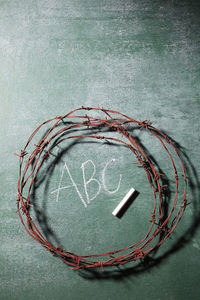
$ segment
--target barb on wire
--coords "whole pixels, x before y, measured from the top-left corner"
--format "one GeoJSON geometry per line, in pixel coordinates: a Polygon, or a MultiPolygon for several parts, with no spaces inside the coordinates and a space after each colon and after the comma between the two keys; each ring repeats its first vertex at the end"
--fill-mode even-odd
{"type": "Polygon", "coordinates": [[[43,246],[55,256],[58,257],[72,269],[76,270],[79,269],[99,268],[103,271],[105,267],[115,267],[143,258],[163,243],[172,234],[183,215],[185,208],[189,203],[186,198],[186,179],[185,168],[176,148],[176,144],[164,133],[160,130],[151,126],[150,120],[138,121],[117,111],[109,109],[82,106],[62,116],[57,116],[46,121],[39,125],[30,136],[24,148],[20,154],[14,153],[20,158],[19,163],[18,193],[17,204],[17,212],[23,225],[30,236],[43,246]],[[44,162],[49,156],[54,147],[68,138],[56,141],[57,137],[70,130],[71,126],[65,126],[65,121],[69,118],[76,118],[76,124],[74,128],[88,127],[107,127],[118,133],[129,141],[127,143],[120,139],[106,137],[102,135],[93,136],[88,134],[72,136],[69,138],[84,138],[86,137],[99,139],[103,139],[109,144],[111,140],[121,143],[131,150],[138,161],[132,163],[140,165],[145,171],[150,186],[153,190],[154,202],[154,206],[150,221],[150,227],[144,238],[128,247],[103,253],[81,256],[67,251],[60,245],[56,247],[46,240],[37,227],[30,215],[30,209],[31,205],[28,200],[31,189],[38,173],[44,162]],[[128,131],[128,127],[131,123],[137,125],[141,128],[145,128],[150,134],[160,142],[163,148],[167,153],[173,169],[176,182],[176,188],[174,198],[171,209],[168,214],[163,220],[162,216],[162,197],[168,185],[162,184],[160,177],[165,175],[157,171],[151,159],[134,139],[128,131]],[[174,159],[164,143],[165,142],[171,146],[173,154],[178,158],[181,164],[184,180],[184,193],[182,202],[176,215],[172,218],[174,212],[177,204],[178,192],[178,183],[179,179],[174,159]],[[50,122],[54,122],[52,126],[43,138],[38,142],[26,162],[23,162],[23,157],[28,154],[26,149],[42,126],[50,122]],[[92,111],[100,111],[105,114],[105,118],[98,118],[87,115],[83,116],[77,116],[73,114],[81,110],[92,111]],[[51,132],[58,126],[59,120],[63,121],[63,127],[51,136],[51,132]],[[152,241],[160,232],[160,239],[156,245],[152,245],[152,241]],[[48,145],[54,139],[56,140],[48,150],[48,145]],[[25,186],[28,186],[28,195],[23,196],[26,192],[25,186]],[[152,174],[156,188],[152,183],[152,174]],[[97,260],[101,257],[105,257],[105,260],[97,260]],[[77,123],[77,117],[81,119],[77,123]],[[155,195],[158,191],[158,197],[155,195]],[[122,126],[127,123],[129,125],[122,126]],[[26,217],[26,224],[24,221],[26,217]],[[27,172],[31,169],[30,173],[27,172]]]}

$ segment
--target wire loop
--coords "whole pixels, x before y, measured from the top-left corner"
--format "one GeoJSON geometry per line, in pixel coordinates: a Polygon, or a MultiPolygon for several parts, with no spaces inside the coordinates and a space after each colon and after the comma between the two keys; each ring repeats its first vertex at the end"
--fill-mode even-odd
{"type": "Polygon", "coordinates": [[[103,271],[105,267],[115,267],[143,258],[157,248],[172,234],[182,217],[188,203],[186,199],[186,185],[187,185],[185,168],[176,148],[176,144],[164,133],[160,130],[152,126],[150,120],[138,121],[120,112],[108,109],[83,106],[70,112],[63,116],[57,116],[46,121],[39,125],[30,136],[24,148],[19,154],[14,153],[19,157],[19,169],[17,207],[17,212],[22,223],[29,235],[54,255],[58,257],[72,269],[86,269],[99,267],[103,271]],[[93,254],[82,256],[66,251],[61,245],[54,246],[43,236],[30,216],[30,205],[29,195],[32,187],[37,175],[45,160],[54,148],[61,142],[65,140],[78,137],[83,138],[88,137],[103,140],[108,143],[114,141],[124,144],[135,156],[137,161],[132,164],[139,164],[145,171],[149,184],[153,191],[154,199],[154,206],[150,221],[151,225],[145,237],[140,241],[132,245],[122,249],[107,251],[101,254],[93,254]],[[161,183],[160,177],[165,175],[158,172],[151,159],[140,146],[136,139],[127,131],[130,124],[141,128],[145,128],[149,133],[159,141],[168,155],[174,172],[174,176],[176,183],[176,188],[171,209],[165,217],[162,207],[162,197],[166,191],[167,185],[161,183]],[[102,128],[107,127],[123,136],[126,141],[119,139],[102,135],[93,135],[85,134],[65,137],[60,140],[57,138],[71,129],[85,127],[89,128],[96,127],[102,128]],[[171,153],[178,157],[183,172],[184,188],[183,199],[175,216],[173,214],[177,205],[178,191],[178,184],[179,178],[174,159],[171,153]],[[26,150],[36,134],[42,126],[53,121],[55,122],[39,142],[35,146],[34,150],[29,155],[28,159],[24,162],[23,157],[28,154],[26,150]],[[81,110],[92,111],[99,111],[105,113],[105,118],[95,117],[84,115],[79,116],[73,114],[81,110]],[[66,120],[71,120],[76,117],[76,122],[67,126],[66,120]],[[152,240],[160,233],[159,242],[152,244],[152,240]],[[28,187],[28,191],[26,197],[24,197],[26,184],[28,187]],[[171,149],[171,152],[167,148],[166,142],[171,149]],[[158,212],[160,216],[156,213],[158,205],[159,207],[158,212]],[[105,260],[97,260],[105,257],[105,260]],[[82,120],[77,122],[78,117],[82,120]],[[155,196],[158,191],[158,198],[155,196]],[[56,133],[51,133],[56,129],[56,133]],[[51,146],[47,150],[49,143],[51,146]],[[157,224],[155,219],[159,220],[157,224]],[[63,128],[59,129],[62,124],[63,128]],[[61,124],[60,120],[64,121],[61,124]]]}

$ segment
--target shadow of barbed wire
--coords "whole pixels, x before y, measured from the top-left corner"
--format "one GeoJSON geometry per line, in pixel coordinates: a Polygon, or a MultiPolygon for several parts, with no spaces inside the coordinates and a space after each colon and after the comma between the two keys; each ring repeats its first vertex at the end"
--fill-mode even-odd
{"type": "MultiPolygon", "coordinates": [[[[162,130],[171,140],[176,148],[176,149],[184,164],[186,172],[187,182],[189,189],[189,193],[188,200],[191,202],[189,208],[192,214],[190,219],[190,223],[182,234],[179,238],[173,238],[173,242],[172,246],[161,254],[155,256],[158,250],[157,248],[150,254],[146,256],[133,266],[129,267],[129,266],[118,267],[114,270],[106,270],[103,272],[100,270],[79,270],[79,275],[87,280],[107,280],[109,279],[117,281],[117,280],[121,280],[126,277],[135,276],[139,275],[156,267],[161,264],[165,261],[172,255],[179,251],[188,244],[190,243],[198,229],[200,224],[200,183],[197,171],[188,154],[187,153],[185,148],[180,145],[177,141],[168,135],[166,131],[162,130]]],[[[170,188],[164,196],[164,216],[168,211],[168,201],[170,201],[171,193],[170,188]]],[[[140,140],[137,140],[140,146],[148,155],[154,163],[159,169],[158,163],[141,142],[140,140]]],[[[164,181],[165,184],[169,184],[169,181],[165,176],[164,181]]],[[[133,137],[137,139],[137,137],[133,137]]]]}
{"type": "MultiPolygon", "coordinates": [[[[160,255],[157,255],[158,247],[153,251],[131,267],[126,265],[122,267],[117,267],[113,270],[107,269],[103,271],[96,269],[78,270],[79,275],[88,280],[102,279],[108,279],[108,278],[116,280],[123,278],[121,277],[140,274],[158,265],[167,259],[172,254],[179,250],[191,241],[199,225],[200,221],[199,192],[200,185],[198,175],[195,168],[186,152],[186,149],[164,132],[170,138],[174,145],[185,166],[186,170],[188,184],[191,193],[189,201],[192,201],[192,220],[182,236],[174,240],[173,244],[170,249],[160,255]]],[[[98,145],[104,143],[109,144],[110,147],[125,147],[127,146],[106,140],[100,141],[85,141],[81,138],[76,138],[66,146],[62,148],[57,145],[66,135],[66,133],[62,133],[59,137],[55,139],[50,148],[52,149],[60,147],[56,153],[51,152],[51,159],[46,160],[45,165],[37,175],[32,186],[31,197],[31,204],[33,204],[35,215],[44,235],[49,242],[54,245],[62,245],[57,233],[54,230],[50,224],[47,212],[49,188],[50,182],[56,167],[63,159],[64,155],[68,154],[72,151],[74,146],[78,144],[89,144],[93,143],[98,145]],[[42,197],[37,197],[37,191],[41,185],[44,185],[44,191],[42,197]],[[43,205],[39,205],[38,201],[40,199],[43,205]]],[[[139,146],[146,154],[160,173],[164,173],[155,157],[144,145],[140,137],[136,133],[136,131],[141,128],[137,126],[129,126],[128,130],[139,146]]],[[[168,215],[169,209],[169,205],[172,194],[170,183],[170,179],[166,175],[160,178],[161,182],[161,185],[165,185],[166,187],[163,193],[163,212],[162,220],[164,221],[168,215]]],[[[97,127],[82,129],[71,129],[67,134],[73,134],[78,131],[82,131],[86,134],[95,134],[112,132],[113,130],[109,128],[103,128],[96,126],[97,127]]],[[[160,240],[162,240],[163,231],[160,231],[160,240]]],[[[72,122],[65,122],[65,126],[68,123],[72,124],[72,122]]],[[[35,164],[33,160],[32,165],[35,164]]]]}

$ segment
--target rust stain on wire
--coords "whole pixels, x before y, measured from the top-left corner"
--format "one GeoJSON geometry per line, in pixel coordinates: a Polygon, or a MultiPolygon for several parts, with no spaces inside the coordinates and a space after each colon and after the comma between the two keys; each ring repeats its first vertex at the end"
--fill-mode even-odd
{"type": "Polygon", "coordinates": [[[153,126],[149,120],[142,121],[138,121],[124,114],[114,110],[82,106],[70,112],[63,116],[57,116],[46,121],[39,125],[30,136],[25,146],[19,154],[14,153],[19,157],[19,167],[17,209],[18,214],[22,224],[29,235],[55,256],[58,257],[72,269],[86,269],[100,267],[102,271],[107,267],[116,267],[143,258],[161,245],[173,232],[181,219],[188,204],[186,197],[186,185],[187,187],[185,168],[182,160],[178,153],[176,146],[166,134],[153,126]],[[137,158],[137,162],[145,171],[149,184],[153,191],[154,199],[154,206],[151,215],[149,230],[143,239],[125,248],[106,252],[101,254],[92,254],[82,256],[69,252],[60,246],[56,247],[47,240],[39,230],[31,217],[29,211],[30,205],[30,192],[37,174],[45,161],[49,156],[54,147],[65,140],[77,138],[81,138],[102,139],[114,141],[121,143],[128,147],[137,158]],[[164,175],[159,173],[149,157],[130,134],[127,129],[130,124],[135,125],[142,129],[147,131],[160,142],[163,148],[167,153],[172,164],[176,186],[172,207],[167,216],[163,220],[163,207],[162,198],[166,185],[160,185],[160,177],[164,175]],[[124,141],[119,138],[109,137],[102,135],[91,135],[87,134],[68,136],[56,141],[52,146],[47,147],[55,138],[71,129],[79,128],[83,127],[92,128],[98,126],[107,127],[119,133],[127,142],[124,141]],[[177,206],[178,194],[178,186],[179,180],[176,165],[171,153],[167,147],[171,147],[173,154],[179,158],[182,169],[184,182],[182,202],[175,216],[172,214],[177,206]],[[27,149],[33,138],[43,125],[54,122],[53,124],[45,135],[38,143],[30,154],[27,153],[27,149]],[[105,114],[105,118],[94,117],[87,115],[73,115],[74,112],[83,111],[100,111],[105,114]],[[153,239],[160,235],[160,239],[155,245],[151,245],[153,239]],[[76,119],[75,123],[66,126],[65,121],[76,119]],[[156,213],[158,209],[160,219],[156,220],[156,213]],[[63,127],[50,135],[59,126],[60,128],[61,122],[63,127]],[[29,186],[25,195],[23,195],[25,186],[29,186]],[[25,162],[23,157],[28,156],[28,158],[25,162]],[[77,119],[82,120],[77,123],[77,119]],[[100,261],[101,257],[105,259],[100,261]],[[27,173],[31,169],[30,174],[27,173]]]}

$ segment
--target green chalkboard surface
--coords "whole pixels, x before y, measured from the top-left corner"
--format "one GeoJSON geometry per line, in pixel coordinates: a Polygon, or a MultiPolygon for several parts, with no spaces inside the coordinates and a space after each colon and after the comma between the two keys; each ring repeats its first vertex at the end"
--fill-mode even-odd
{"type": "MultiPolygon", "coordinates": [[[[200,164],[199,155],[200,135],[199,131],[200,97],[200,6],[199,1],[180,1],[118,0],[114,1],[92,0],[27,0],[1,0],[0,5],[0,154],[1,161],[0,172],[0,300],[29,299],[115,300],[122,299],[160,299],[165,300],[199,299],[200,255],[200,233],[199,172],[200,164]],[[151,120],[154,126],[166,132],[175,142],[186,166],[188,183],[187,200],[191,202],[171,239],[167,239],[160,249],[146,260],[133,263],[102,272],[101,268],[83,272],[70,270],[62,261],[52,255],[27,235],[16,212],[17,184],[19,169],[19,158],[13,153],[20,153],[30,135],[38,125],[50,118],[63,115],[81,106],[102,107],[119,111],[138,120],[151,120]]],[[[143,169],[133,163],[135,159],[131,151],[122,145],[113,144],[100,140],[78,139],[61,143],[44,165],[31,192],[31,214],[43,234],[53,245],[62,245],[69,251],[81,255],[104,252],[126,247],[142,239],[149,228],[149,220],[153,207],[153,196],[143,169]],[[138,191],[138,195],[121,218],[113,217],[112,212],[132,186],[138,191]]],[[[152,158],[157,166],[167,174],[170,187],[169,205],[175,190],[172,168],[161,146],[146,130],[136,129],[131,133],[152,158]]],[[[44,126],[33,139],[32,148],[42,137],[48,128],[44,126]]],[[[184,182],[180,181],[180,198],[184,182]]],[[[108,137],[118,133],[108,132],[108,137]]],[[[100,116],[98,111],[92,115],[100,116]]]]}

